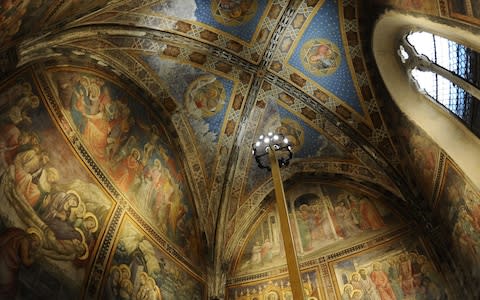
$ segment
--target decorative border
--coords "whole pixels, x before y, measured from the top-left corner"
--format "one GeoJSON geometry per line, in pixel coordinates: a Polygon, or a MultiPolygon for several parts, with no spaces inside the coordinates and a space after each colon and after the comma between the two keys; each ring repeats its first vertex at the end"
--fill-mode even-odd
{"type": "Polygon", "coordinates": [[[234,36],[203,23],[187,20],[182,20],[171,16],[160,14],[146,13],[147,6],[138,7],[134,5],[130,6],[124,5],[104,11],[89,18],[87,18],[73,24],[78,25],[97,24],[101,23],[110,24],[114,23],[140,26],[163,31],[174,33],[222,48],[226,51],[235,54],[252,63],[259,63],[262,58],[263,54],[268,47],[270,39],[273,35],[275,28],[280,21],[280,16],[283,16],[288,3],[288,0],[273,0],[266,8],[261,19],[263,19],[261,27],[257,27],[255,33],[252,38],[252,42],[247,42],[234,36]],[[259,43],[257,41],[258,33],[262,30],[268,30],[268,37],[259,43]],[[123,8],[132,10],[128,12],[121,11],[123,8]]]}

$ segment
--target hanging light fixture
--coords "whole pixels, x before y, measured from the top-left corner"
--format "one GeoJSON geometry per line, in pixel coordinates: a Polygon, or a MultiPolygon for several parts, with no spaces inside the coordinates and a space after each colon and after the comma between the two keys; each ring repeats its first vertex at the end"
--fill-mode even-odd
{"type": "Polygon", "coordinates": [[[275,151],[275,155],[277,160],[280,167],[284,167],[288,165],[293,156],[292,147],[288,139],[282,134],[274,133],[270,132],[266,135],[260,135],[258,141],[252,145],[252,152],[259,167],[263,169],[271,170],[271,166],[269,162],[268,154],[270,150],[275,151]]]}

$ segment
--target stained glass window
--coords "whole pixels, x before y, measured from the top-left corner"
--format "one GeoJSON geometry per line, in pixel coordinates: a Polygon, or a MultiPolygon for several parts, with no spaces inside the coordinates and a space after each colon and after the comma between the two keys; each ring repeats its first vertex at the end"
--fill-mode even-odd
{"type": "MultiPolygon", "coordinates": [[[[430,61],[447,70],[464,81],[474,85],[478,91],[480,74],[479,53],[465,46],[439,36],[426,32],[412,32],[406,36],[406,41],[415,48],[416,54],[426,56],[430,61]]],[[[420,89],[436,101],[444,106],[459,118],[478,136],[480,136],[480,106],[479,100],[463,89],[449,80],[432,71],[426,71],[422,68],[413,67],[411,74],[416,81],[420,89]]],[[[408,58],[408,53],[406,53],[404,47],[400,45],[399,52],[403,61],[408,58]]]]}

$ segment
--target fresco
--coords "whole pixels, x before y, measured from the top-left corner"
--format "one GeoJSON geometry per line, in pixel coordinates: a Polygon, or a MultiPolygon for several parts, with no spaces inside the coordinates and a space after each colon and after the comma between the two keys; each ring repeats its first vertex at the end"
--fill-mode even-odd
{"type": "Polygon", "coordinates": [[[30,77],[19,75],[0,92],[0,262],[0,299],[21,299],[35,295],[42,299],[51,298],[77,298],[81,291],[81,286],[94,253],[96,245],[113,205],[112,202],[94,182],[87,171],[78,160],[52,121],[40,98],[37,88],[30,77]]]}
{"type": "Polygon", "coordinates": [[[83,71],[59,71],[51,72],[50,77],[57,90],[58,97],[86,147],[98,164],[100,164],[118,188],[150,223],[178,246],[191,258],[197,258],[199,247],[194,222],[194,213],[184,177],[166,133],[160,125],[139,102],[111,81],[83,71]]]}
{"type": "Polygon", "coordinates": [[[155,5],[150,8],[152,12],[163,14],[182,19],[200,22],[211,27],[217,32],[221,31],[231,35],[245,42],[251,42],[254,38],[260,34],[259,30],[256,26],[261,26],[268,10],[272,5],[273,0],[262,0],[258,1],[248,0],[212,0],[208,1],[200,0],[188,0],[180,2],[179,1],[167,0],[155,5]]]}
{"type": "Polygon", "coordinates": [[[447,225],[447,238],[445,240],[456,258],[462,264],[464,269],[469,271],[470,275],[480,279],[477,266],[480,262],[480,192],[474,186],[467,182],[458,170],[447,160],[443,181],[435,211],[439,222],[447,225]]]}
{"type": "MultiPolygon", "coordinates": [[[[326,250],[330,252],[359,241],[364,240],[402,225],[402,221],[382,202],[370,196],[339,187],[314,183],[298,185],[286,191],[286,198],[290,207],[294,207],[294,213],[290,213],[291,224],[297,250],[297,254],[303,257],[317,255],[326,250]]],[[[278,213],[273,209],[259,222],[251,233],[240,256],[234,270],[235,274],[241,274],[260,271],[283,265],[286,261],[279,223],[278,213]]]]}
{"type": "Polygon", "coordinates": [[[289,65],[299,71],[319,85],[335,95],[335,96],[344,101],[357,112],[363,115],[363,111],[346,57],[345,50],[343,46],[337,1],[325,1],[319,4],[318,12],[314,15],[310,22],[303,28],[294,44],[291,48],[287,60],[289,65]]]}
{"type": "MultiPolygon", "coordinates": [[[[227,287],[227,295],[226,299],[235,300],[293,300],[289,281],[288,277],[282,277],[275,279],[271,279],[255,283],[250,283],[232,287],[227,287]]],[[[316,300],[323,299],[319,284],[319,277],[317,271],[313,270],[301,272],[301,276],[303,284],[305,299],[312,300],[316,300]]]]}
{"type": "Polygon", "coordinates": [[[410,183],[419,191],[426,200],[430,202],[432,197],[435,175],[440,153],[438,146],[433,143],[430,139],[425,137],[426,134],[417,127],[412,124],[402,113],[400,117],[396,118],[397,131],[399,142],[398,144],[401,150],[406,154],[401,162],[403,167],[411,174],[416,174],[416,179],[410,178],[410,183]]]}
{"type": "Polygon", "coordinates": [[[183,107],[186,114],[192,130],[198,142],[196,146],[204,161],[205,169],[208,176],[211,176],[214,170],[217,151],[217,146],[224,122],[232,97],[235,93],[235,84],[232,80],[206,72],[202,70],[189,65],[180,64],[171,60],[161,58],[156,55],[154,56],[142,56],[143,60],[155,71],[160,79],[165,85],[171,95],[179,105],[183,107]]]}
{"type": "Polygon", "coordinates": [[[336,279],[337,299],[348,300],[379,300],[390,299],[395,300],[448,299],[449,289],[442,275],[436,268],[434,262],[429,258],[426,249],[419,238],[403,238],[392,243],[330,263],[330,267],[336,279]]]}
{"type": "Polygon", "coordinates": [[[474,23],[480,24],[480,0],[450,0],[448,1],[450,12],[453,17],[457,18],[474,23]]]}
{"type": "Polygon", "coordinates": [[[106,282],[103,283],[103,294],[102,299],[136,299],[167,300],[171,299],[180,300],[196,300],[205,299],[205,288],[204,283],[187,272],[168,256],[149,238],[142,233],[130,220],[126,220],[122,224],[115,247],[113,251],[113,255],[107,271],[106,282]]]}
{"type": "Polygon", "coordinates": [[[249,43],[253,38],[257,30],[257,25],[261,24],[268,7],[270,7],[273,1],[269,0],[262,0],[258,1],[248,0],[212,0],[210,1],[196,0],[197,10],[196,8],[195,14],[197,21],[204,23],[234,36],[249,43]]]}
{"type": "Polygon", "coordinates": [[[411,0],[374,0],[374,2],[380,5],[389,5],[394,7],[398,9],[403,9],[405,10],[421,12],[427,14],[438,15],[438,1],[433,1],[411,0]]]}
{"type": "Polygon", "coordinates": [[[301,52],[302,64],[305,69],[309,72],[317,76],[324,76],[329,75],[335,72],[340,64],[341,57],[340,52],[337,46],[331,42],[327,40],[323,39],[313,39],[306,42],[302,47],[301,52]]]}
{"type": "Polygon", "coordinates": [[[72,17],[72,11],[77,16],[81,15],[85,13],[104,6],[110,1],[106,0],[97,1],[85,0],[67,0],[55,5],[50,5],[49,1],[41,0],[4,0],[0,5],[0,22],[2,26],[0,29],[0,41],[7,42],[30,32],[39,30],[38,24],[42,23],[48,26],[52,24],[72,17]],[[49,19],[45,20],[46,16],[49,19]]]}

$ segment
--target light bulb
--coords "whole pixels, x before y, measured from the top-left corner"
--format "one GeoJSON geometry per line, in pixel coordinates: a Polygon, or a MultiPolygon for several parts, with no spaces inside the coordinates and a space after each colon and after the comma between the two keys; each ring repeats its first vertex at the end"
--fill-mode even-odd
{"type": "Polygon", "coordinates": [[[276,140],[274,141],[278,140],[279,136],[278,135],[274,135],[273,138],[273,140],[276,140]]]}
{"type": "Polygon", "coordinates": [[[286,144],[288,144],[288,139],[286,138],[284,138],[283,142],[286,144]]]}
{"type": "Polygon", "coordinates": [[[266,137],[264,140],[264,143],[268,143],[267,144],[270,142],[270,138],[266,137]]]}
{"type": "Polygon", "coordinates": [[[274,134],[272,132],[268,132],[267,136],[268,135],[270,137],[274,134]]]}
{"type": "Polygon", "coordinates": [[[260,141],[257,141],[255,144],[256,147],[259,147],[261,143],[260,141]]]}
{"type": "Polygon", "coordinates": [[[260,135],[259,139],[261,140],[265,137],[263,135],[260,135]]]}

